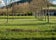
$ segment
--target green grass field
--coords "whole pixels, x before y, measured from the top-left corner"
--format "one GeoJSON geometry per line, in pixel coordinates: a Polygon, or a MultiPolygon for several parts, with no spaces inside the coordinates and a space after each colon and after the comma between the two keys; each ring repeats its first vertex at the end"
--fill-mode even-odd
{"type": "Polygon", "coordinates": [[[53,37],[55,38],[56,37],[56,32],[52,31],[53,30],[56,29],[56,17],[55,16],[52,16],[50,17],[50,23],[47,23],[47,21],[44,20],[43,21],[39,21],[38,19],[35,19],[35,17],[34,16],[16,16],[16,17],[13,17],[13,20],[11,16],[7,18],[9,18],[8,23],[6,23],[6,20],[7,20],[6,18],[6,16],[0,16],[0,38],[8,38],[8,39],[11,39],[11,38],[52,38],[53,37]],[[34,31],[34,30],[38,30],[38,32],[17,32],[17,31],[10,31],[10,30],[12,30],[12,29],[33,30],[34,31]],[[41,30],[42,32],[40,32],[41,30]],[[16,18],[16,19],[15,19],[16,18]],[[8,30],[9,30],[9,31],[8,30]],[[47,32],[46,32],[47,31],[47,32]]]}

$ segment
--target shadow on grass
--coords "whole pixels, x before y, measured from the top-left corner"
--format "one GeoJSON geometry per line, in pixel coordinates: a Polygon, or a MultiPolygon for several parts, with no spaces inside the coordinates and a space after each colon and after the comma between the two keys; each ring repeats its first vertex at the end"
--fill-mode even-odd
{"type": "Polygon", "coordinates": [[[26,24],[9,24],[11,23],[5,24],[0,24],[0,26],[36,26],[43,25],[47,25],[51,24],[49,25],[55,24],[56,26],[56,23],[49,23],[45,22],[47,23],[37,23],[33,24],[35,23],[28,24],[24,23],[26,24]]]}
{"type": "Polygon", "coordinates": [[[56,38],[22,38],[14,39],[16,38],[7,39],[4,38],[0,40],[56,40],[56,38]]]}

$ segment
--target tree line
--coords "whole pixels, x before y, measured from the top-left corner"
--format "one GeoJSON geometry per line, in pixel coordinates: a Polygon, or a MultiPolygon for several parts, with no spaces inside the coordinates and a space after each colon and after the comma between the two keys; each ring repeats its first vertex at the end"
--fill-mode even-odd
{"type": "MultiPolygon", "coordinates": [[[[17,3],[12,3],[12,5],[9,9],[7,5],[5,8],[1,9],[0,10],[0,14],[3,15],[1,14],[7,15],[7,18],[9,14],[13,15],[14,17],[15,13],[30,13],[30,12],[35,14],[35,18],[37,18],[37,15],[40,20],[42,16],[45,15],[45,20],[46,18],[46,14],[43,14],[42,10],[44,9],[42,8],[49,8],[49,6],[53,5],[48,1],[50,0],[32,0],[31,2],[19,3],[17,6],[17,3]],[[39,14],[39,12],[40,12],[40,13],[39,14]]],[[[49,21],[49,14],[48,17],[47,16],[48,19],[48,23],[49,21]]],[[[46,10],[47,15],[48,14],[48,10],[46,10]]],[[[13,0],[9,1],[11,2],[13,0]]],[[[0,1],[0,3],[1,3],[1,2],[0,1]]]]}

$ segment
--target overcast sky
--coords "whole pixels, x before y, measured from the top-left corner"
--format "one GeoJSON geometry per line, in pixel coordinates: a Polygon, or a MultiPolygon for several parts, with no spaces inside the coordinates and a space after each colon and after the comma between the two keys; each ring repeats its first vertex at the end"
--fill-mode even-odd
{"type": "Polygon", "coordinates": [[[13,1],[7,0],[0,0],[1,4],[0,2],[0,7],[7,5],[10,3],[18,1],[21,1],[19,0],[11,0],[13,1]],[[5,3],[6,3],[6,4],[5,5],[5,3]]]}
{"type": "Polygon", "coordinates": [[[54,4],[56,4],[56,0],[54,0],[53,3],[54,4]]]}
{"type": "MultiPolygon", "coordinates": [[[[6,1],[7,1],[7,4],[11,3],[10,2],[10,0],[4,0],[0,0],[1,1],[0,6],[0,7],[5,6],[6,1]]],[[[54,4],[56,4],[56,0],[49,0],[54,4]]],[[[12,0],[12,2],[19,1],[21,0],[12,0]]]]}

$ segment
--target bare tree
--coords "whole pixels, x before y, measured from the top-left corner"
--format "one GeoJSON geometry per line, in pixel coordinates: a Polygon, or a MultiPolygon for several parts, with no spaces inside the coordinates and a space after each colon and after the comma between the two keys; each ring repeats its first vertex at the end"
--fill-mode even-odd
{"type": "Polygon", "coordinates": [[[18,5],[15,5],[14,8],[16,13],[21,13],[25,14],[25,13],[29,12],[29,4],[27,3],[22,3],[18,5]]]}
{"type": "MultiPolygon", "coordinates": [[[[43,12],[42,11],[42,9],[47,6],[46,5],[45,2],[46,4],[46,0],[32,0],[32,2],[30,4],[30,10],[33,12],[35,12],[35,18],[37,18],[37,13],[39,16],[39,12],[43,12]]],[[[40,14],[41,14],[42,13],[40,13],[40,14]]]]}
{"type": "Polygon", "coordinates": [[[49,8],[50,4],[48,4],[49,0],[48,0],[47,5],[47,15],[48,13],[47,20],[48,24],[50,20],[49,19],[50,14],[49,16],[50,13],[49,12],[49,8]]]}
{"type": "Polygon", "coordinates": [[[7,11],[6,13],[7,17],[7,24],[8,22],[8,8],[7,4],[8,0],[6,0],[6,3],[5,3],[7,11]]]}
{"type": "MultiPolygon", "coordinates": [[[[49,1],[50,0],[32,0],[32,2],[30,4],[30,11],[34,12],[35,14],[35,18],[37,18],[37,15],[39,16],[38,18],[40,17],[41,20],[42,19],[41,16],[40,16],[39,15],[43,15],[44,15],[42,12],[43,8],[48,8],[47,4],[48,6],[50,4],[49,1]],[[40,12],[40,13],[39,14],[39,12],[40,12]]],[[[46,15],[45,13],[45,21],[46,19],[46,15]]],[[[49,15],[48,17],[48,22],[49,20],[49,15]]]]}

